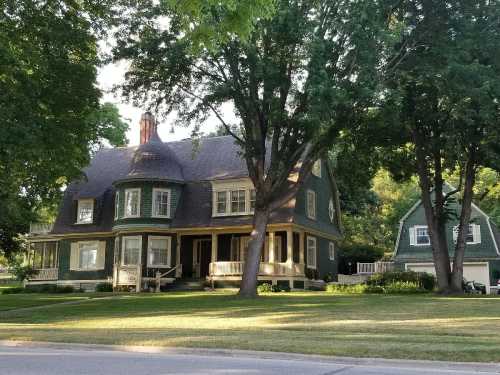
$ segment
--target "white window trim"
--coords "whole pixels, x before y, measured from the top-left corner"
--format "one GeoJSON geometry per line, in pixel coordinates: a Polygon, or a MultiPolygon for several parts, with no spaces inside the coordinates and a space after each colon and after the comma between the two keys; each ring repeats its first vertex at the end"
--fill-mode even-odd
{"type": "Polygon", "coordinates": [[[323,177],[322,176],[322,166],[321,159],[317,159],[313,165],[312,171],[311,171],[313,175],[319,178],[323,177]],[[316,172],[317,170],[317,174],[316,172]]]}
{"type": "Polygon", "coordinates": [[[147,267],[150,268],[170,268],[171,266],[171,237],[169,236],[148,236],[148,244],[147,263],[147,267]],[[163,240],[166,239],[167,241],[167,264],[156,264],[154,265],[150,263],[150,255],[152,240],[163,240]]]}
{"type": "Polygon", "coordinates": [[[218,189],[213,191],[212,201],[213,211],[213,217],[233,216],[237,216],[250,215],[254,213],[254,211],[250,206],[250,200],[251,190],[254,190],[254,188],[242,187],[236,187],[229,189],[218,189]],[[245,190],[245,211],[235,212],[231,212],[231,192],[238,190],[245,190]],[[226,212],[222,213],[217,212],[217,193],[226,191],[226,212]]]}
{"type": "Polygon", "coordinates": [[[141,216],[141,189],[139,188],[128,188],[130,189],[125,189],[124,198],[124,218],[136,218],[141,216]],[[127,215],[127,193],[131,193],[135,191],[139,192],[138,193],[138,206],[137,215],[127,215]]]}
{"type": "Polygon", "coordinates": [[[115,210],[114,214],[114,218],[116,221],[119,217],[119,199],[120,195],[118,189],[115,194],[115,203],[114,210],[115,210]]]}
{"type": "Polygon", "coordinates": [[[414,231],[415,239],[415,244],[410,246],[418,246],[416,247],[423,246],[430,246],[431,244],[431,243],[428,226],[426,225],[416,225],[412,227],[414,231]],[[417,229],[421,229],[423,228],[427,229],[428,236],[429,242],[424,244],[419,244],[417,240],[417,229]]]}
{"type": "Polygon", "coordinates": [[[309,219],[316,220],[317,214],[317,209],[316,194],[314,190],[308,189],[306,192],[306,215],[309,219]],[[312,214],[309,209],[309,196],[311,196],[313,197],[314,207],[314,213],[312,214]]]}
{"type": "Polygon", "coordinates": [[[306,249],[307,253],[306,254],[307,268],[312,269],[317,269],[317,238],[312,236],[306,236],[306,249]],[[314,244],[314,265],[310,264],[309,263],[309,253],[312,249],[309,245],[309,240],[313,240],[314,244]]]}
{"type": "Polygon", "coordinates": [[[152,193],[153,194],[152,201],[152,217],[157,218],[171,218],[171,189],[165,188],[153,188],[152,193]],[[159,192],[165,192],[168,194],[167,197],[167,215],[158,215],[155,213],[156,203],[156,193],[159,192]]]}
{"type": "Polygon", "coordinates": [[[94,209],[94,199],[79,199],[77,203],[77,219],[76,224],[92,224],[94,221],[94,215],[93,217],[94,209]],[[84,202],[91,202],[92,210],[91,220],[89,221],[80,221],[80,204],[84,202]]]}
{"type": "Polygon", "coordinates": [[[97,260],[99,256],[99,241],[80,241],[78,242],[77,243],[77,250],[78,248],[77,255],[77,260],[78,268],[75,269],[75,271],[95,271],[100,269],[97,266],[97,260]],[[91,244],[95,245],[96,251],[96,267],[92,268],[82,268],[80,264],[80,254],[82,245],[89,245],[87,244],[91,244]]]}
{"type": "Polygon", "coordinates": [[[334,261],[335,259],[335,246],[334,242],[329,242],[329,260],[334,261]]]}
{"type": "MultiPolygon", "coordinates": [[[[466,241],[467,246],[468,245],[473,245],[480,244],[481,242],[481,237],[479,234],[479,238],[476,238],[476,227],[478,228],[477,230],[480,234],[480,224],[470,223],[469,225],[472,229],[472,231],[473,241],[466,241]]],[[[458,232],[458,225],[457,225],[453,227],[453,229],[452,236],[455,244],[457,242],[458,232]]],[[[466,236],[467,238],[467,233],[466,236]]]]}
{"type": "Polygon", "coordinates": [[[331,224],[332,222],[333,224],[335,217],[335,206],[332,198],[330,198],[328,207],[328,211],[331,224]]]}
{"type": "Polygon", "coordinates": [[[125,267],[129,266],[134,267],[143,265],[142,264],[142,236],[125,236],[123,237],[122,238],[122,244],[120,256],[120,264],[125,267]],[[132,265],[126,264],[124,264],[124,260],[125,242],[126,239],[138,239],[139,241],[139,263],[138,265],[130,264],[132,265]]]}

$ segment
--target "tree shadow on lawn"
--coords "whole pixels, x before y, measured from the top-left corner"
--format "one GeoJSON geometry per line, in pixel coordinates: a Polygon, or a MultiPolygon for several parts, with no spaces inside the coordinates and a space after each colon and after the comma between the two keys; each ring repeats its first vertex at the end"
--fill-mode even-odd
{"type": "Polygon", "coordinates": [[[173,329],[144,329],[140,330],[124,328],[112,329],[68,328],[64,327],[50,328],[28,326],[23,328],[14,327],[10,329],[0,328],[0,339],[105,344],[183,347],[224,348],[323,354],[328,355],[427,359],[437,359],[471,361],[485,360],[494,361],[500,360],[500,354],[497,349],[500,344],[500,338],[486,340],[482,337],[443,336],[427,334],[413,335],[406,335],[382,332],[376,334],[359,332],[343,332],[337,333],[316,331],[308,335],[301,331],[291,331],[260,329],[234,329],[228,330],[195,328],[173,329]]]}
{"type": "Polygon", "coordinates": [[[397,333],[425,334],[430,330],[433,334],[473,336],[478,335],[492,335],[500,330],[499,304],[490,304],[491,300],[479,299],[467,300],[429,296],[408,296],[297,294],[291,293],[266,295],[254,300],[243,300],[231,294],[200,293],[192,294],[129,295],[111,299],[94,299],[75,305],[53,305],[39,310],[0,312],[0,322],[17,327],[31,327],[47,325],[93,324],[97,325],[120,322],[134,324],[137,330],[145,330],[152,320],[158,320],[158,326],[170,321],[164,329],[169,330],[177,328],[171,326],[171,322],[185,320],[208,328],[216,320],[221,329],[230,330],[247,324],[249,329],[258,328],[251,325],[267,329],[279,329],[285,331],[327,331],[331,333],[341,332],[382,333],[387,329],[397,333]]]}

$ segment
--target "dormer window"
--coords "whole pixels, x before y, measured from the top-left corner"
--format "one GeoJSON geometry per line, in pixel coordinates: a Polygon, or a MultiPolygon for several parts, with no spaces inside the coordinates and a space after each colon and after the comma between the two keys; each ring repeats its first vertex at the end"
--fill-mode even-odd
{"type": "Polygon", "coordinates": [[[322,178],[321,177],[321,159],[318,159],[314,164],[312,169],[312,173],[314,176],[322,178]]]}
{"type": "Polygon", "coordinates": [[[153,208],[152,213],[153,211],[153,217],[157,217],[170,218],[170,199],[171,193],[170,189],[153,188],[153,203],[152,201],[153,208]]]}
{"type": "Polygon", "coordinates": [[[253,185],[250,180],[232,180],[230,181],[215,182],[213,189],[213,197],[212,199],[213,205],[212,216],[225,216],[252,215],[255,209],[256,193],[253,185]]]}
{"type": "Polygon", "coordinates": [[[77,219],[77,224],[88,224],[93,222],[94,199],[80,199],[82,200],[78,200],[77,219]]]}
{"type": "Polygon", "coordinates": [[[230,192],[231,198],[231,213],[235,214],[238,213],[245,213],[246,211],[246,197],[245,190],[234,190],[230,192]]]}
{"type": "Polygon", "coordinates": [[[125,189],[125,212],[124,216],[128,218],[139,217],[140,215],[140,195],[141,191],[138,187],[133,189],[125,189]]]}

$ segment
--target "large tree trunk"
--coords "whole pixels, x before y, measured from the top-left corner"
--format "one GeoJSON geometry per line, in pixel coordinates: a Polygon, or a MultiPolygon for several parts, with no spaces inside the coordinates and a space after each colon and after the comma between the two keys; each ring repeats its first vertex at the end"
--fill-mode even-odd
{"type": "Polygon", "coordinates": [[[435,163],[434,188],[432,190],[429,175],[431,169],[427,158],[426,147],[424,139],[417,129],[413,129],[412,133],[415,145],[417,169],[421,194],[431,245],[439,292],[446,294],[450,293],[450,284],[451,270],[445,228],[444,205],[443,194],[443,180],[441,174],[440,155],[438,152],[434,158],[435,163]],[[435,205],[433,205],[431,193],[434,189],[435,198],[435,205]]]}
{"type": "Polygon", "coordinates": [[[466,239],[471,213],[471,209],[473,194],[473,187],[475,183],[475,169],[472,155],[467,161],[465,173],[464,192],[462,202],[459,225],[453,264],[453,270],[451,276],[451,290],[455,293],[462,293],[463,267],[466,243],[466,239]]]}
{"type": "Polygon", "coordinates": [[[243,275],[242,276],[242,280],[240,285],[239,296],[247,298],[253,298],[257,296],[257,281],[260,264],[261,253],[265,242],[267,224],[269,219],[269,210],[255,209],[253,223],[253,228],[246,256],[243,275]]]}

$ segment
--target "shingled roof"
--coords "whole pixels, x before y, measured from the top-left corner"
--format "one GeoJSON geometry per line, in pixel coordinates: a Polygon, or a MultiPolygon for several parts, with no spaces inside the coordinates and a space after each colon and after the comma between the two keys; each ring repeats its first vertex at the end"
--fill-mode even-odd
{"type": "MultiPolygon", "coordinates": [[[[68,186],[52,233],[62,233],[111,231],[113,224],[113,202],[114,186],[117,182],[134,179],[159,179],[178,182],[184,184],[180,207],[172,223],[172,227],[184,227],[234,225],[251,224],[252,218],[248,216],[213,218],[211,211],[211,185],[208,181],[249,177],[245,162],[241,156],[239,147],[230,135],[209,138],[203,138],[198,142],[194,142],[190,139],[181,141],[164,143],[157,137],[140,146],[121,148],[103,149],[96,153],[88,167],[83,170],[84,177],[68,186]],[[87,225],[75,225],[75,199],[94,198],[96,203],[96,211],[95,224],[87,225]]],[[[292,220],[294,207],[283,207],[271,215],[271,222],[287,222],[292,220]]]]}

